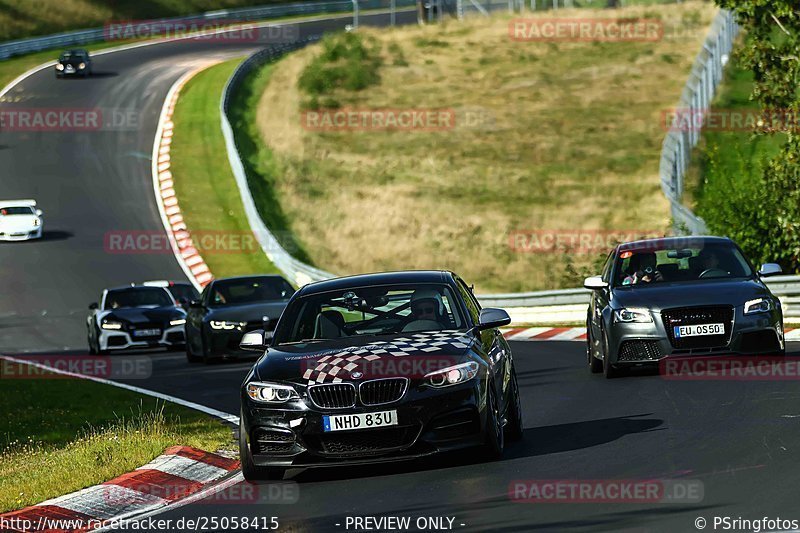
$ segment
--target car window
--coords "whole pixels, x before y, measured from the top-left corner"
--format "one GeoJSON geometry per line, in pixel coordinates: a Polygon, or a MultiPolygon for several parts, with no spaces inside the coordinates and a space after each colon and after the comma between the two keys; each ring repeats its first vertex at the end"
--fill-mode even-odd
{"type": "Polygon", "coordinates": [[[209,305],[214,306],[237,305],[270,301],[279,301],[289,299],[294,292],[290,284],[280,277],[255,277],[253,278],[241,278],[226,280],[221,280],[214,283],[211,289],[209,305]]]}
{"type": "Polygon", "coordinates": [[[374,335],[388,335],[448,330],[466,329],[467,323],[460,311],[451,288],[442,284],[400,284],[368,287],[358,287],[308,295],[294,300],[286,310],[281,320],[281,326],[274,336],[277,344],[302,341],[374,335]]]}
{"type": "Polygon", "coordinates": [[[602,280],[607,283],[610,281],[611,269],[613,262],[614,250],[608,256],[605,262],[602,272],[601,276],[602,280]]]}
{"type": "Polygon", "coordinates": [[[463,281],[459,279],[457,282],[457,286],[465,303],[474,324],[478,324],[480,313],[480,306],[479,304],[470,290],[463,281]]]}
{"type": "Polygon", "coordinates": [[[136,287],[119,289],[108,291],[103,309],[110,310],[121,308],[146,307],[154,307],[173,306],[174,302],[169,293],[162,288],[136,287]]]}
{"type": "Polygon", "coordinates": [[[646,286],[654,283],[673,282],[701,282],[714,279],[724,279],[751,278],[754,274],[751,267],[738,248],[730,242],[705,242],[697,245],[680,249],[652,247],[645,249],[626,250],[620,253],[617,262],[615,286],[646,286]]]}
{"type": "Polygon", "coordinates": [[[35,213],[32,207],[24,206],[14,206],[12,207],[4,207],[0,208],[0,216],[26,215],[31,215],[35,213]]]}

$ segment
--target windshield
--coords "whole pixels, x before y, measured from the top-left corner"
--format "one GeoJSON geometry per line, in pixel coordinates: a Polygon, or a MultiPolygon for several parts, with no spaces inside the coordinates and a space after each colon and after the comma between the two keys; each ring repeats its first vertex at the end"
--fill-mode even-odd
{"type": "Polygon", "coordinates": [[[654,284],[669,282],[687,282],[717,279],[729,279],[750,278],[754,275],[752,269],[737,247],[730,243],[721,242],[709,243],[701,243],[695,246],[686,248],[657,248],[653,247],[623,251],[617,257],[615,271],[615,286],[648,286],[654,284]]]}
{"type": "Polygon", "coordinates": [[[23,215],[31,215],[35,213],[32,207],[24,206],[15,206],[13,207],[4,207],[0,208],[0,216],[23,215]]]}
{"type": "Polygon", "coordinates": [[[86,56],[84,52],[75,51],[73,52],[68,52],[62,53],[59,59],[60,61],[81,60],[85,60],[86,56]]]}
{"type": "Polygon", "coordinates": [[[194,287],[190,285],[180,284],[176,284],[168,287],[167,288],[172,295],[175,300],[179,302],[182,298],[187,301],[191,301],[197,299],[199,295],[194,287]]]}
{"type": "Polygon", "coordinates": [[[256,277],[216,281],[212,287],[209,305],[213,307],[219,307],[229,305],[239,305],[243,304],[285,300],[291,297],[295,291],[289,283],[280,277],[256,277]]]}
{"type": "Polygon", "coordinates": [[[131,287],[133,288],[120,289],[109,291],[106,297],[104,309],[111,309],[141,307],[151,307],[172,306],[174,303],[169,294],[163,288],[131,287]]]}
{"type": "Polygon", "coordinates": [[[467,325],[460,307],[457,303],[449,286],[437,284],[403,284],[371,287],[358,287],[310,295],[295,300],[285,311],[276,334],[275,344],[374,335],[385,335],[434,331],[465,329],[467,325]]]}

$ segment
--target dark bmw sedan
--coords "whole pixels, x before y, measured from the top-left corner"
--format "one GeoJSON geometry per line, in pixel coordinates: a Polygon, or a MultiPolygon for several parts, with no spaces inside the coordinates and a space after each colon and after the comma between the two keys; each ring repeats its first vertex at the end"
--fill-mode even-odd
{"type": "Polygon", "coordinates": [[[675,356],[683,357],[742,354],[780,356],[785,352],[781,302],[769,291],[762,278],[782,272],[777,264],[765,264],[756,272],[739,247],[731,239],[716,237],[676,237],[632,242],[619,245],[609,254],[601,275],[585,279],[585,287],[593,291],[587,318],[587,361],[592,372],[604,372],[607,377],[614,377],[623,367],[658,362],[665,358],[675,356]]]}
{"type": "Polygon", "coordinates": [[[277,275],[263,275],[216,279],[204,288],[199,300],[190,301],[186,326],[187,343],[186,352],[189,362],[203,361],[207,363],[219,359],[243,356],[252,357],[252,353],[240,349],[239,345],[244,333],[257,329],[265,331],[267,336],[271,336],[280,316],[295,290],[285,279],[277,275]]]}
{"type": "Polygon", "coordinates": [[[265,352],[245,379],[241,395],[240,454],[245,479],[281,478],[287,468],[362,464],[410,459],[466,447],[477,447],[487,460],[502,456],[505,438],[522,438],[522,418],[519,393],[510,347],[498,329],[511,321],[505,310],[481,308],[467,285],[452,272],[422,271],[363,275],[309,284],[297,292],[289,303],[268,347],[261,332],[248,333],[242,345],[265,352]]]}
{"type": "Polygon", "coordinates": [[[56,63],[55,68],[56,77],[60,78],[66,76],[78,76],[85,77],[92,74],[92,61],[88,52],[83,49],[75,49],[61,53],[56,63]]]}

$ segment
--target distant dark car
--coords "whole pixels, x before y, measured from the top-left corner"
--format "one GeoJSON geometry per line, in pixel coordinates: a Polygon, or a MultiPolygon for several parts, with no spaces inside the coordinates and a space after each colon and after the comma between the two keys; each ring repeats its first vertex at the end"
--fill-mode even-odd
{"type": "Polygon", "coordinates": [[[80,76],[85,77],[92,74],[92,61],[88,51],[81,49],[73,49],[62,53],[58,59],[55,68],[56,77],[73,76],[80,76]]]}
{"type": "Polygon", "coordinates": [[[200,294],[196,288],[190,282],[179,282],[163,280],[153,280],[151,281],[145,281],[142,285],[147,286],[162,287],[167,289],[180,307],[188,308],[190,302],[199,299],[200,294]]]}
{"type": "Polygon", "coordinates": [[[733,354],[783,355],[785,351],[781,302],[769,291],[762,278],[782,272],[777,264],[764,264],[757,273],[739,248],[731,239],[716,237],[676,237],[632,242],[618,245],[608,256],[601,275],[587,278],[584,285],[593,291],[587,318],[587,359],[591,371],[613,377],[623,367],[657,362],[667,357],[733,354]]]}
{"type": "Polygon", "coordinates": [[[505,438],[522,438],[522,410],[511,349],[498,328],[511,322],[507,313],[499,309],[482,309],[467,285],[453,273],[436,271],[371,274],[312,283],[299,290],[289,303],[268,346],[262,332],[248,332],[242,346],[264,353],[245,379],[241,393],[240,458],[245,479],[281,478],[286,468],[377,463],[411,459],[473,446],[484,459],[496,459],[503,455],[505,438]]]}
{"type": "Polygon", "coordinates": [[[106,354],[110,351],[137,348],[165,347],[175,349],[183,349],[185,341],[184,331],[186,313],[177,305],[174,299],[166,289],[158,287],[128,286],[104,290],[99,303],[89,304],[90,313],[87,319],[87,334],[90,353],[106,354]]]}
{"type": "Polygon", "coordinates": [[[284,279],[277,275],[265,275],[228,278],[215,280],[205,287],[199,299],[190,303],[186,325],[187,343],[186,349],[187,359],[191,362],[202,361],[207,363],[219,359],[245,356],[252,357],[252,353],[240,349],[239,345],[242,337],[246,332],[257,329],[266,331],[271,335],[287,303],[296,290],[284,279]]]}

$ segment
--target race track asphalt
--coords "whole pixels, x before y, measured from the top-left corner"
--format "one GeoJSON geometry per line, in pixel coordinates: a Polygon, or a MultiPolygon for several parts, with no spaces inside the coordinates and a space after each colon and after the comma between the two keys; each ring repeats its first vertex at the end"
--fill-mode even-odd
{"type": "MultiPolygon", "coordinates": [[[[295,531],[346,531],[346,516],[453,517],[456,531],[695,531],[695,518],[716,516],[800,518],[794,486],[800,474],[800,388],[796,381],[675,381],[647,372],[612,381],[587,373],[582,343],[566,342],[513,343],[524,404],[525,440],[509,447],[504,460],[480,464],[471,452],[416,463],[289,472],[300,499],[293,503],[275,502],[269,484],[259,485],[262,501],[233,503],[242,487],[230,489],[228,495],[164,512],[158,518],[277,516],[281,525],[295,531]],[[704,490],[700,501],[655,503],[519,503],[509,498],[509,486],[516,480],[588,480],[699,480],[704,490]]],[[[169,87],[185,72],[204,61],[239,56],[254,49],[253,43],[192,40],[139,48],[96,57],[94,78],[83,80],[56,80],[49,68],[26,79],[0,102],[0,111],[25,108],[129,110],[137,119],[124,127],[84,132],[0,132],[0,197],[7,198],[35,197],[45,212],[45,238],[37,242],[0,244],[0,274],[4,283],[0,303],[0,354],[79,352],[85,350],[86,305],[96,300],[104,287],[151,279],[183,279],[183,273],[170,253],[115,254],[108,251],[106,241],[111,232],[163,232],[151,188],[150,157],[158,115],[169,87]]],[[[153,362],[152,376],[131,383],[238,414],[238,388],[251,362],[190,366],[181,353],[149,352],[153,362]]],[[[302,24],[302,36],[342,27],[347,19],[302,24]]],[[[363,22],[385,23],[385,16],[369,16],[363,22]]]]}

